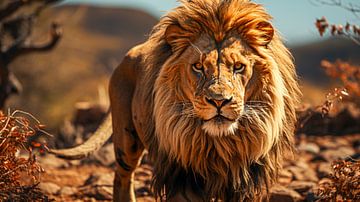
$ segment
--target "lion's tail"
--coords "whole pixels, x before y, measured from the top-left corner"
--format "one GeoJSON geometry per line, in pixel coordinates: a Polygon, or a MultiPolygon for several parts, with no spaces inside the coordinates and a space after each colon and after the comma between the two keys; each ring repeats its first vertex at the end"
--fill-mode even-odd
{"type": "Polygon", "coordinates": [[[55,149],[51,149],[50,148],[49,153],[56,155],[58,157],[66,159],[80,159],[85,157],[97,150],[109,139],[112,134],[112,120],[111,115],[107,115],[106,119],[105,120],[91,137],[82,144],[73,148],[56,150],[55,149]]]}

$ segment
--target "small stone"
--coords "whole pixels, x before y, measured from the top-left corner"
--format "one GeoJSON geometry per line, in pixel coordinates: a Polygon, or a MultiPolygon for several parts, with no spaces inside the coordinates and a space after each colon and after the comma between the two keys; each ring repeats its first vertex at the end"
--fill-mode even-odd
{"type": "Polygon", "coordinates": [[[318,154],[320,152],[320,148],[317,144],[313,143],[302,143],[304,144],[300,144],[298,147],[298,150],[301,151],[308,152],[314,154],[318,154]]]}
{"type": "Polygon", "coordinates": [[[310,181],[314,182],[318,181],[318,178],[315,171],[309,168],[305,169],[297,166],[290,166],[286,168],[289,171],[293,174],[295,180],[304,181],[310,181]]]}
{"type": "Polygon", "coordinates": [[[300,181],[292,181],[288,186],[288,188],[292,189],[300,193],[304,193],[308,191],[313,188],[316,184],[314,182],[300,181]]]}
{"type": "Polygon", "coordinates": [[[84,186],[81,191],[85,196],[92,197],[98,200],[111,200],[113,191],[112,186],[113,185],[114,173],[108,173],[102,174],[97,173],[90,175],[88,179],[85,181],[84,186]]]}
{"type": "Polygon", "coordinates": [[[58,193],[60,189],[60,187],[56,184],[49,182],[43,182],[38,185],[38,188],[47,194],[49,194],[53,195],[58,194],[58,193]]]}
{"type": "Polygon", "coordinates": [[[284,169],[280,171],[279,174],[278,183],[284,185],[284,184],[288,184],[292,181],[293,177],[293,174],[289,171],[284,169]]]}
{"type": "Polygon", "coordinates": [[[90,157],[86,159],[83,160],[83,163],[87,163],[88,162],[92,163],[93,162],[100,163],[101,165],[109,167],[115,164],[115,157],[114,146],[112,142],[111,144],[107,144],[102,147],[97,151],[90,157]]]}
{"type": "Polygon", "coordinates": [[[65,168],[69,167],[69,162],[63,159],[57,158],[56,156],[52,155],[46,155],[39,158],[38,159],[39,163],[43,166],[44,166],[48,168],[65,168]]]}
{"type": "Polygon", "coordinates": [[[355,154],[355,152],[353,148],[349,147],[339,147],[339,148],[332,150],[327,150],[322,153],[322,155],[328,162],[332,162],[332,161],[341,159],[345,159],[349,157],[350,157],[355,154]]]}
{"type": "Polygon", "coordinates": [[[282,186],[277,185],[270,190],[270,202],[296,202],[301,200],[302,198],[300,194],[293,190],[282,186]]]}
{"type": "Polygon", "coordinates": [[[61,188],[59,192],[59,195],[67,195],[69,196],[75,194],[76,190],[76,188],[67,186],[65,186],[61,188]]]}

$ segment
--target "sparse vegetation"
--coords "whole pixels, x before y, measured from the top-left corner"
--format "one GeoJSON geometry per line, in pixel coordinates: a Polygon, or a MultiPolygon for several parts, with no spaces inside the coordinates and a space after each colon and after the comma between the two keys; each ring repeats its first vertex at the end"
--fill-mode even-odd
{"type": "Polygon", "coordinates": [[[43,170],[36,160],[36,156],[33,151],[33,146],[38,147],[42,147],[42,144],[36,143],[28,144],[28,139],[36,133],[42,126],[31,115],[24,112],[16,111],[10,114],[6,115],[0,111],[0,191],[0,201],[25,201],[47,199],[49,199],[39,191],[36,187],[39,181],[39,175],[43,170]],[[27,158],[20,155],[23,152],[27,153],[27,158]],[[24,116],[28,116],[36,124],[32,124],[30,120],[24,116]]]}
{"type": "MultiPolygon", "coordinates": [[[[330,180],[320,184],[318,191],[319,201],[356,201],[360,200],[360,161],[351,161],[339,160],[332,163],[333,172],[330,176],[330,180]]],[[[360,86],[360,67],[338,59],[334,63],[327,60],[321,61],[321,66],[325,71],[328,76],[336,80],[340,80],[343,87],[335,90],[327,95],[327,100],[321,107],[323,115],[328,113],[333,105],[333,100],[342,100],[344,96],[348,96],[353,99],[349,100],[355,103],[359,108],[360,86]]],[[[355,44],[360,45],[360,27],[354,24],[348,23],[344,25],[340,24],[330,24],[325,16],[316,20],[315,25],[321,37],[328,32],[330,32],[332,36],[343,36],[352,40],[355,44]]],[[[314,0],[314,2],[324,5],[327,5],[340,7],[351,12],[356,16],[360,11],[360,6],[356,5],[340,0],[314,0]]]]}
{"type": "Polygon", "coordinates": [[[355,162],[340,160],[342,161],[335,161],[332,166],[334,173],[330,175],[330,181],[326,181],[320,184],[320,187],[318,193],[320,199],[319,201],[360,201],[360,161],[355,161],[355,162]]]}

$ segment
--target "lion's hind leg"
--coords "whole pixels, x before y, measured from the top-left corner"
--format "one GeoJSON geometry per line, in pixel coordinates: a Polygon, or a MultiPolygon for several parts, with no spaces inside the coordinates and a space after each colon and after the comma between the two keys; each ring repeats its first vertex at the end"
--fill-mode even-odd
{"type": "Polygon", "coordinates": [[[138,138],[135,130],[131,127],[124,127],[120,133],[114,133],[114,147],[116,159],[116,166],[114,182],[114,188],[113,201],[119,201],[124,202],[131,201],[135,201],[135,196],[133,180],[134,176],[134,171],[139,163],[143,153],[144,149],[143,145],[138,138]]]}
{"type": "Polygon", "coordinates": [[[110,89],[111,99],[111,107],[113,131],[113,138],[116,161],[116,165],[113,194],[113,201],[122,202],[135,201],[134,187],[133,183],[134,171],[140,160],[144,151],[144,147],[136,131],[132,120],[131,103],[131,99],[129,99],[133,92],[129,86],[121,83],[119,84],[113,84],[110,89]],[[128,88],[126,89],[119,88],[125,86],[128,88]]]}

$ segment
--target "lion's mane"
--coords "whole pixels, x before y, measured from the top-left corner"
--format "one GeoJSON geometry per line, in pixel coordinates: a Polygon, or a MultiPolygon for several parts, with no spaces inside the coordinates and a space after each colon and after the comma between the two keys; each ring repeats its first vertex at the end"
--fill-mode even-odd
{"type": "Polygon", "coordinates": [[[151,46],[152,52],[143,59],[146,64],[142,86],[147,91],[149,111],[151,115],[146,134],[150,157],[154,159],[154,174],[153,187],[156,195],[170,197],[176,192],[183,191],[189,186],[200,195],[207,196],[204,200],[214,198],[237,201],[259,197],[276,179],[284,154],[292,150],[294,126],[296,121],[295,110],[298,101],[299,89],[292,57],[281,41],[279,34],[275,32],[273,39],[265,48],[259,40],[263,34],[256,26],[261,22],[271,20],[271,18],[260,5],[244,0],[182,0],[182,5],[163,17],[153,31],[147,45],[151,46]],[[193,117],[183,116],[178,106],[178,99],[186,88],[177,82],[180,76],[174,68],[163,68],[167,66],[171,66],[184,49],[189,46],[189,42],[195,39],[201,34],[208,34],[216,40],[221,40],[233,29],[237,29],[243,41],[253,49],[265,61],[256,67],[260,73],[260,78],[251,83],[251,87],[247,93],[246,101],[256,101],[270,104],[263,108],[262,113],[255,113],[239,120],[240,127],[235,135],[220,137],[213,137],[205,134],[201,127],[201,122],[193,117]],[[175,45],[169,46],[164,37],[166,30],[169,25],[178,25],[184,30],[179,34],[175,45]]]}

